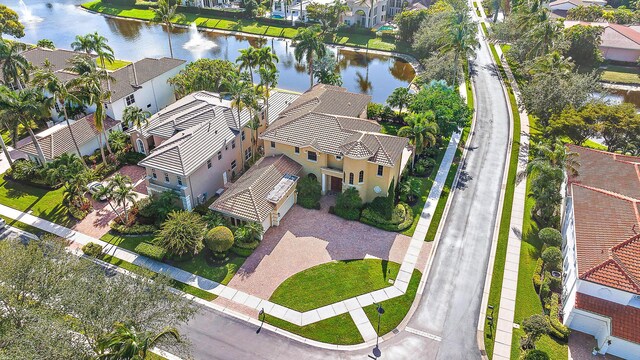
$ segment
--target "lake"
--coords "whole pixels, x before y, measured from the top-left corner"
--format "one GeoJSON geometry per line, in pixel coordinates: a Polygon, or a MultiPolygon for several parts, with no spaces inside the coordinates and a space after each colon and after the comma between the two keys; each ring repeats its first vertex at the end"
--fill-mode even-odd
{"type": "MultiPolygon", "coordinates": [[[[163,26],[122,19],[112,19],[88,12],[77,6],[83,2],[78,0],[36,1],[26,0],[26,8],[21,6],[18,0],[9,0],[2,2],[20,13],[21,20],[26,19],[24,42],[35,43],[42,38],[51,39],[58,48],[69,48],[76,35],[81,35],[96,31],[109,39],[109,45],[114,49],[116,58],[126,60],[138,60],[144,57],[155,57],[170,56],[166,31],[163,26]]],[[[175,57],[191,61],[203,57],[235,61],[240,50],[252,45],[256,47],[271,46],[280,59],[277,67],[280,73],[278,87],[301,92],[308,88],[309,81],[305,66],[295,61],[290,40],[268,38],[264,39],[207,32],[190,33],[189,29],[173,29],[172,40],[175,57]],[[207,45],[194,48],[184,45],[195,38],[199,41],[211,41],[207,45]]],[[[407,87],[415,75],[414,68],[404,60],[390,56],[369,54],[364,50],[356,52],[342,48],[330,47],[332,54],[336,54],[344,85],[349,91],[370,94],[375,102],[384,102],[388,96],[396,87],[407,87]]]]}

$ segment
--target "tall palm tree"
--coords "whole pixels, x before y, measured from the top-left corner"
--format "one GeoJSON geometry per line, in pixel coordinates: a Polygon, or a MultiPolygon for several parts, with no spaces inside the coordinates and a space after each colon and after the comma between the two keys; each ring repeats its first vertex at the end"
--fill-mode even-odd
{"type": "Polygon", "coordinates": [[[96,31],[92,34],[88,34],[91,40],[92,51],[96,53],[101,62],[101,66],[106,69],[106,64],[105,60],[111,62],[115,61],[114,53],[113,49],[108,45],[108,40],[106,37],[99,35],[96,31]]]}
{"type": "Polygon", "coordinates": [[[170,51],[171,58],[173,58],[173,52],[171,38],[171,32],[173,28],[173,22],[179,21],[184,19],[184,15],[180,13],[177,13],[178,2],[176,1],[174,5],[170,5],[168,0],[158,0],[157,4],[157,8],[153,8],[154,16],[151,20],[151,22],[164,24],[166,27],[170,51]]]}
{"type": "Polygon", "coordinates": [[[536,58],[536,59],[529,72],[533,75],[538,73],[551,74],[558,74],[562,76],[568,75],[573,71],[574,65],[572,61],[571,57],[565,57],[557,51],[554,51],[544,56],[536,58]]]}
{"type": "Polygon", "coordinates": [[[450,84],[455,85],[458,80],[458,70],[461,57],[474,57],[476,49],[480,46],[477,36],[477,24],[471,20],[467,13],[459,13],[453,17],[449,33],[445,35],[444,45],[439,49],[443,53],[453,52],[454,56],[454,68],[453,77],[450,84]]]}
{"type": "Polygon", "coordinates": [[[419,114],[413,113],[407,116],[406,121],[408,125],[401,127],[398,131],[398,136],[405,137],[409,139],[416,149],[416,154],[421,154],[425,147],[429,147],[435,145],[437,139],[436,135],[440,132],[438,126],[433,120],[435,116],[430,112],[425,114],[419,114]]]}
{"type": "Polygon", "coordinates": [[[394,89],[387,99],[387,102],[390,106],[399,108],[399,114],[401,114],[404,106],[408,106],[413,98],[413,96],[410,92],[408,87],[400,87],[395,89],[394,89]]]}
{"type": "Polygon", "coordinates": [[[271,47],[268,46],[260,48],[256,51],[256,67],[265,67],[274,70],[276,69],[276,65],[279,61],[278,56],[272,51],[271,47]]]}
{"type": "Polygon", "coordinates": [[[132,106],[128,106],[124,109],[123,114],[123,121],[127,126],[136,128],[136,129],[140,130],[149,124],[149,120],[148,120],[151,115],[151,113],[134,105],[132,106]]]}
{"type": "Polygon", "coordinates": [[[529,163],[527,168],[529,172],[534,171],[539,167],[548,164],[554,168],[561,171],[565,171],[571,175],[574,176],[578,174],[578,169],[580,165],[577,159],[579,153],[568,151],[564,144],[560,140],[552,144],[547,144],[543,143],[539,145],[535,149],[538,155],[533,158],[529,163]]]}
{"type": "Polygon", "coordinates": [[[93,194],[93,198],[98,201],[102,200],[106,200],[108,204],[111,208],[114,214],[117,214],[117,210],[112,202],[113,198],[113,190],[111,187],[107,186],[100,186],[102,187],[98,187],[97,191],[93,194]]]}
{"type": "Polygon", "coordinates": [[[46,176],[50,184],[57,184],[69,182],[76,176],[86,170],[86,165],[83,165],[78,156],[74,154],[63,153],[45,165],[46,172],[46,176]]]}
{"type": "Polygon", "coordinates": [[[129,220],[128,213],[128,209],[127,204],[130,203],[134,205],[136,201],[136,197],[134,194],[132,182],[130,177],[121,175],[122,174],[116,174],[110,181],[108,187],[112,188],[112,194],[114,201],[115,199],[116,204],[123,207],[124,215],[123,223],[127,225],[129,220]]]}
{"type": "MultiPolygon", "coordinates": [[[[247,94],[253,90],[251,85],[248,80],[245,72],[241,74],[233,73],[223,82],[223,86],[226,90],[223,94],[230,96],[232,100],[231,102],[232,108],[237,109],[237,125],[238,131],[243,132],[243,127],[241,123],[241,112],[247,105],[246,101],[247,99],[247,94]]],[[[240,137],[241,163],[241,169],[244,169],[244,153],[242,137],[240,137]]]]}
{"type": "Polygon", "coordinates": [[[86,53],[86,54],[90,54],[93,50],[93,45],[94,43],[92,38],[92,34],[89,34],[85,35],[77,35],[76,34],[75,39],[71,44],[71,46],[74,51],[82,51],[86,53]]]}
{"type": "Polygon", "coordinates": [[[171,337],[177,341],[181,341],[178,331],[174,328],[168,327],[157,333],[153,333],[148,331],[138,331],[132,324],[116,323],[114,326],[114,330],[102,338],[98,343],[98,347],[101,354],[96,358],[104,360],[143,360],[147,357],[148,351],[165,338],[171,337]]]}
{"type": "Polygon", "coordinates": [[[277,86],[278,80],[278,74],[277,70],[265,67],[261,67],[259,70],[260,80],[260,89],[262,93],[265,103],[265,123],[268,123],[269,119],[269,99],[271,95],[271,90],[277,86]]]}
{"type": "Polygon", "coordinates": [[[68,69],[80,75],[80,76],[71,80],[71,85],[74,90],[74,95],[83,101],[87,104],[95,105],[96,109],[94,113],[94,123],[100,135],[98,136],[99,144],[103,161],[107,162],[104,152],[103,145],[103,137],[110,154],[113,154],[107,140],[108,138],[103,122],[106,117],[106,113],[104,104],[108,102],[110,97],[110,92],[103,90],[102,82],[108,80],[113,81],[113,78],[103,69],[99,69],[91,59],[85,56],[77,56],[71,59],[71,67],[68,69]]]}
{"type": "Polygon", "coordinates": [[[33,131],[35,120],[44,117],[48,113],[49,107],[49,103],[44,96],[39,90],[31,88],[15,91],[11,91],[4,87],[0,89],[0,111],[11,113],[15,120],[27,130],[36,149],[40,161],[43,166],[47,162],[41,147],[33,131]]]}
{"type": "Polygon", "coordinates": [[[310,88],[313,87],[314,82],[313,65],[313,60],[314,56],[321,57],[325,55],[326,51],[326,47],[318,35],[319,31],[317,26],[311,26],[313,27],[299,29],[297,33],[293,38],[293,42],[295,43],[294,56],[297,62],[300,63],[304,57],[308,65],[308,68],[310,80],[310,88]]]}
{"type": "Polygon", "coordinates": [[[530,32],[531,48],[529,52],[529,56],[535,57],[549,53],[555,44],[557,39],[561,36],[563,27],[562,22],[555,19],[548,19],[541,22],[534,27],[530,32]]]}
{"type": "Polygon", "coordinates": [[[66,105],[67,101],[80,102],[71,92],[72,85],[69,80],[65,81],[62,80],[55,75],[48,60],[45,60],[44,66],[35,72],[32,81],[34,85],[42,90],[47,92],[52,95],[54,104],[62,103],[63,115],[72,140],[78,156],[84,166],[87,166],[83,158],[78,144],[70,124],[66,105]]]}
{"type": "Polygon", "coordinates": [[[240,53],[235,62],[240,64],[238,66],[241,71],[245,70],[249,71],[250,78],[252,83],[254,83],[253,70],[258,64],[257,50],[252,46],[247,47],[249,48],[239,50],[240,53]]]}
{"type": "Polygon", "coordinates": [[[25,84],[29,79],[29,70],[31,66],[27,59],[21,54],[26,49],[26,45],[17,41],[11,42],[4,40],[0,40],[0,62],[3,75],[3,80],[5,84],[15,84],[19,89],[23,89],[25,84]]]}

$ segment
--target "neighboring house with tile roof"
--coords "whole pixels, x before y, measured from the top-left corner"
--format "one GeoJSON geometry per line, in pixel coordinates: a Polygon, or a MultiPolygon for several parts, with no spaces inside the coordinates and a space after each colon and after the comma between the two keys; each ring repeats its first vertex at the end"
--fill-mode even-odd
{"type": "MultiPolygon", "coordinates": [[[[232,108],[231,102],[214,93],[200,91],[186,96],[150,117],[147,125],[142,128],[133,128],[128,130],[133,146],[137,151],[149,155],[138,164],[146,168],[148,194],[156,194],[169,190],[177,192],[185,209],[191,209],[195,206],[204,202],[226,186],[229,181],[241,172],[242,163],[250,160],[253,154],[252,137],[252,130],[246,127],[250,120],[249,109],[243,109],[238,117],[237,109],[232,108]]],[[[281,96],[277,91],[272,93],[270,100],[270,109],[273,113],[284,106],[280,102],[292,102],[296,96],[281,96]]],[[[261,125],[258,129],[258,135],[265,130],[264,107],[259,116],[261,125]]],[[[261,141],[257,141],[257,147],[261,147],[261,141]]]]}
{"type": "Polygon", "coordinates": [[[617,61],[621,62],[636,63],[640,57],[640,33],[637,27],[610,23],[570,21],[565,21],[564,24],[567,28],[575,25],[596,26],[604,27],[604,31],[601,37],[601,43],[599,47],[605,60],[617,61]]]}
{"type": "Polygon", "coordinates": [[[303,94],[280,113],[280,117],[260,136],[265,141],[265,152],[266,156],[284,154],[303,166],[303,174],[317,179],[322,184],[322,193],[340,192],[350,187],[357,188],[364,202],[369,202],[379,196],[386,196],[392,179],[396,186],[403,171],[412,157],[412,149],[406,138],[388,135],[380,133],[380,125],[374,121],[366,119],[366,108],[370,100],[370,96],[348,92],[343,88],[318,84],[303,94]]]}
{"type": "Polygon", "coordinates": [[[569,150],[578,154],[577,160],[580,165],[576,176],[569,176],[567,184],[563,223],[564,244],[563,305],[564,323],[573,329],[593,335],[596,339],[601,353],[608,353],[624,358],[639,359],[640,349],[640,157],[626,156],[572,145],[568,145],[569,150]]]}
{"type": "MultiPolygon", "coordinates": [[[[78,155],[70,133],[69,128],[64,122],[55,125],[35,135],[47,161],[49,161],[65,153],[78,155]]],[[[78,120],[70,120],[70,128],[74,135],[80,149],[81,155],[91,155],[100,148],[98,137],[99,133],[95,126],[93,114],[90,114],[78,120]]],[[[28,136],[17,149],[26,154],[28,158],[39,163],[39,158],[35,146],[28,136]]],[[[121,129],[121,122],[108,117],[103,120],[103,126],[107,133],[121,129]]]]}
{"type": "Polygon", "coordinates": [[[257,222],[262,224],[264,232],[272,226],[277,226],[290,208],[296,203],[296,186],[303,167],[295,161],[285,155],[275,155],[262,158],[235,182],[211,205],[210,209],[219,212],[232,219],[233,223],[237,225],[243,222],[257,222]]]}
{"type": "Polygon", "coordinates": [[[581,6],[604,6],[607,4],[606,0],[557,0],[549,3],[548,6],[551,11],[567,11],[574,8],[581,6]]]}
{"type": "MultiPolygon", "coordinates": [[[[174,89],[166,82],[169,78],[175,75],[186,66],[186,61],[164,57],[159,59],[145,58],[109,72],[113,79],[112,81],[103,83],[104,89],[110,89],[111,97],[106,106],[106,114],[115,120],[121,120],[124,108],[130,105],[135,105],[153,114],[175,101],[174,89]]],[[[85,53],[62,49],[48,49],[36,47],[25,51],[21,54],[36,68],[42,68],[46,60],[50,62],[52,69],[61,80],[67,81],[79,75],[67,70],[70,66],[70,60],[76,55],[86,55],[85,53]]],[[[50,113],[54,121],[63,121],[60,104],[56,104],[50,113]]],[[[88,107],[88,111],[95,112],[95,107],[88,107]]],[[[94,59],[96,55],[91,55],[94,59]]]]}

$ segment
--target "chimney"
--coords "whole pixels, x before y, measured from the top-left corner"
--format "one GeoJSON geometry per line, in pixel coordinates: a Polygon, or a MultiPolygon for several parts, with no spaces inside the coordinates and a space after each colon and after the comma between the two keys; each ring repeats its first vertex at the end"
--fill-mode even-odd
{"type": "Polygon", "coordinates": [[[132,62],[131,64],[133,72],[134,80],[134,85],[136,86],[140,85],[138,83],[137,73],[135,67],[135,62],[132,62]]]}

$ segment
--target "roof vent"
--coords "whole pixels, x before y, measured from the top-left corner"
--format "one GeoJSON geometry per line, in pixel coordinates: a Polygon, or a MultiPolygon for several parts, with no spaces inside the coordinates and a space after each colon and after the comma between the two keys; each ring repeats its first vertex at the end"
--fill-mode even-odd
{"type": "Polygon", "coordinates": [[[351,102],[348,102],[348,106],[351,106],[351,102]]]}

